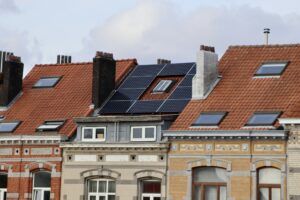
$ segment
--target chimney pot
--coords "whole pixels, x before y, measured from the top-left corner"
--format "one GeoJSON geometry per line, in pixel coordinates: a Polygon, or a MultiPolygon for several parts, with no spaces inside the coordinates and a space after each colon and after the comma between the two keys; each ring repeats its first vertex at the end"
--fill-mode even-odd
{"type": "Polygon", "coordinates": [[[96,57],[97,58],[101,58],[112,59],[113,61],[113,55],[114,54],[105,52],[97,51],[96,54],[95,58],[96,57]]]}
{"type": "Polygon", "coordinates": [[[163,59],[159,59],[161,58],[157,59],[157,64],[170,64],[171,62],[171,60],[163,59]]]}
{"type": "Polygon", "coordinates": [[[71,63],[72,61],[72,57],[71,56],[63,55],[57,55],[57,64],[62,64],[71,63]]]}

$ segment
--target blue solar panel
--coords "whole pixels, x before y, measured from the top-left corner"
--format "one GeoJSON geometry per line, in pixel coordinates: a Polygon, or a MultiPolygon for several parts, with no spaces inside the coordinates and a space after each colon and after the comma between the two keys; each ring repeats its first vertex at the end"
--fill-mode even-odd
{"type": "Polygon", "coordinates": [[[151,83],[155,77],[128,77],[123,83],[120,88],[147,88],[151,83]]]}
{"type": "Polygon", "coordinates": [[[162,100],[154,100],[152,101],[138,101],[133,105],[129,111],[129,113],[155,113],[156,111],[163,102],[162,100]]]}
{"type": "Polygon", "coordinates": [[[192,86],[192,80],[194,76],[195,75],[187,75],[179,85],[180,86],[192,86]]]}
{"type": "Polygon", "coordinates": [[[144,91],[144,89],[119,89],[119,90],[115,92],[115,93],[110,100],[137,100],[139,97],[144,91]]]}
{"type": "Polygon", "coordinates": [[[106,103],[104,107],[100,110],[99,114],[113,114],[126,113],[126,112],[129,108],[134,102],[135,101],[110,101],[106,103]]]}
{"type": "Polygon", "coordinates": [[[170,97],[168,98],[171,99],[190,99],[192,96],[192,87],[177,87],[170,97]]]}
{"type": "Polygon", "coordinates": [[[178,113],[182,111],[185,107],[189,101],[190,100],[167,100],[158,111],[158,112],[173,113],[178,113]]]}
{"type": "Polygon", "coordinates": [[[129,75],[131,76],[156,76],[161,70],[164,66],[164,65],[159,64],[161,65],[140,65],[136,67],[134,71],[129,75]]]}
{"type": "Polygon", "coordinates": [[[192,67],[192,68],[188,73],[188,74],[192,74],[192,75],[196,74],[196,65],[192,67]]]}
{"type": "Polygon", "coordinates": [[[194,64],[195,63],[181,63],[179,64],[167,64],[159,74],[159,76],[165,76],[182,75],[186,75],[194,64]]]}

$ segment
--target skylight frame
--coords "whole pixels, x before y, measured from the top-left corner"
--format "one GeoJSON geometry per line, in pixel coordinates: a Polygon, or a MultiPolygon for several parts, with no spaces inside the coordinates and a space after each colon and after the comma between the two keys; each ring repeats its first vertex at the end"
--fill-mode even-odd
{"type": "Polygon", "coordinates": [[[48,121],[44,121],[44,123],[38,126],[36,129],[37,132],[42,132],[53,131],[57,131],[64,125],[66,120],[46,120],[48,121]]]}
{"type": "Polygon", "coordinates": [[[169,79],[167,80],[160,80],[158,84],[156,85],[152,91],[154,93],[160,93],[167,92],[174,82],[174,80],[169,80],[169,79]]]}
{"type": "Polygon", "coordinates": [[[227,116],[228,112],[224,111],[204,111],[206,112],[201,112],[197,119],[193,122],[192,126],[219,126],[225,118],[227,116]],[[195,123],[202,117],[200,116],[204,116],[205,115],[209,116],[212,115],[210,116],[217,115],[222,115],[219,121],[217,122],[219,123],[195,123]]]}
{"type": "Polygon", "coordinates": [[[256,111],[258,112],[254,112],[250,118],[249,118],[247,122],[244,126],[248,127],[251,126],[273,126],[275,123],[277,119],[278,121],[279,116],[283,113],[280,111],[256,111]],[[256,115],[268,115],[266,114],[273,115],[271,114],[276,115],[276,116],[272,122],[273,123],[249,123],[255,116],[256,115]]]}
{"type": "Polygon", "coordinates": [[[22,122],[17,120],[15,121],[0,121],[0,127],[2,123],[3,124],[15,124],[15,126],[11,129],[7,131],[4,131],[0,129],[0,133],[11,133],[15,131],[21,123],[22,122]]]}
{"type": "Polygon", "coordinates": [[[62,77],[63,76],[42,76],[44,77],[40,77],[40,79],[31,87],[34,88],[54,88],[60,81],[62,77]],[[37,84],[44,79],[58,79],[51,85],[46,85],[38,86],[37,84]]]}
{"type": "Polygon", "coordinates": [[[254,75],[258,77],[262,77],[267,76],[265,77],[272,76],[279,76],[283,74],[287,67],[289,63],[289,61],[266,61],[268,62],[263,62],[255,73],[254,75]],[[281,70],[280,73],[262,73],[258,72],[263,70],[262,69],[265,67],[263,66],[268,67],[268,64],[270,68],[273,65],[284,65],[281,70]]]}

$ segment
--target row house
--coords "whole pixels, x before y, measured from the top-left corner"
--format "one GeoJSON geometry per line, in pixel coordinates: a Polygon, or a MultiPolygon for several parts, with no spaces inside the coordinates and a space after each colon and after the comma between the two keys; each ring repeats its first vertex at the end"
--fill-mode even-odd
{"type": "Polygon", "coordinates": [[[71,57],[67,56],[58,56],[57,64],[35,65],[23,80],[23,64],[20,57],[16,57],[12,53],[0,52],[0,172],[0,200],[13,200],[17,199],[22,200],[30,199],[37,200],[60,199],[60,195],[62,168],[62,151],[58,144],[75,136],[76,130],[76,125],[72,118],[86,116],[93,112],[93,105],[98,104],[109,96],[108,87],[100,88],[106,84],[102,79],[107,73],[111,73],[115,79],[111,87],[120,84],[125,76],[131,71],[136,64],[136,59],[121,60],[115,61],[116,66],[113,70],[109,69],[105,59],[102,59],[104,53],[98,52],[93,62],[79,63],[71,63],[71,57]]]}

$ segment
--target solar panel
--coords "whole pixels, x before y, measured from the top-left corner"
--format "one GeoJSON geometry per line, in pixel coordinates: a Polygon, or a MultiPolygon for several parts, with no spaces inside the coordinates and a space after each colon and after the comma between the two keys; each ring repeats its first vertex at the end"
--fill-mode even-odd
{"type": "Polygon", "coordinates": [[[110,101],[106,103],[104,107],[100,110],[99,114],[113,114],[126,113],[126,112],[129,108],[134,102],[135,101],[110,101]]]}
{"type": "Polygon", "coordinates": [[[170,97],[168,98],[171,99],[190,99],[192,96],[192,87],[177,87],[170,97]]]}
{"type": "Polygon", "coordinates": [[[156,111],[163,102],[162,100],[154,100],[152,101],[138,101],[133,105],[129,111],[129,113],[155,113],[156,111]]]}
{"type": "Polygon", "coordinates": [[[154,78],[155,77],[128,77],[123,83],[120,88],[147,88],[150,84],[154,78]]]}
{"type": "Polygon", "coordinates": [[[192,80],[194,76],[195,75],[187,75],[179,85],[180,86],[192,86],[192,80]]]}
{"type": "Polygon", "coordinates": [[[192,69],[187,73],[192,75],[196,74],[196,65],[192,67],[192,69]]]}
{"type": "Polygon", "coordinates": [[[159,112],[176,113],[178,113],[182,111],[185,107],[189,101],[190,100],[167,100],[158,111],[159,112]]]}
{"type": "Polygon", "coordinates": [[[130,76],[156,76],[161,70],[161,69],[165,66],[161,64],[159,65],[138,65],[135,69],[131,74],[130,76]]]}
{"type": "Polygon", "coordinates": [[[119,90],[115,92],[115,93],[110,100],[137,100],[142,93],[143,93],[144,89],[119,89],[119,90]]]}
{"type": "Polygon", "coordinates": [[[164,76],[181,75],[186,75],[191,68],[194,64],[195,63],[182,63],[178,64],[167,64],[159,74],[159,76],[164,76]]]}

